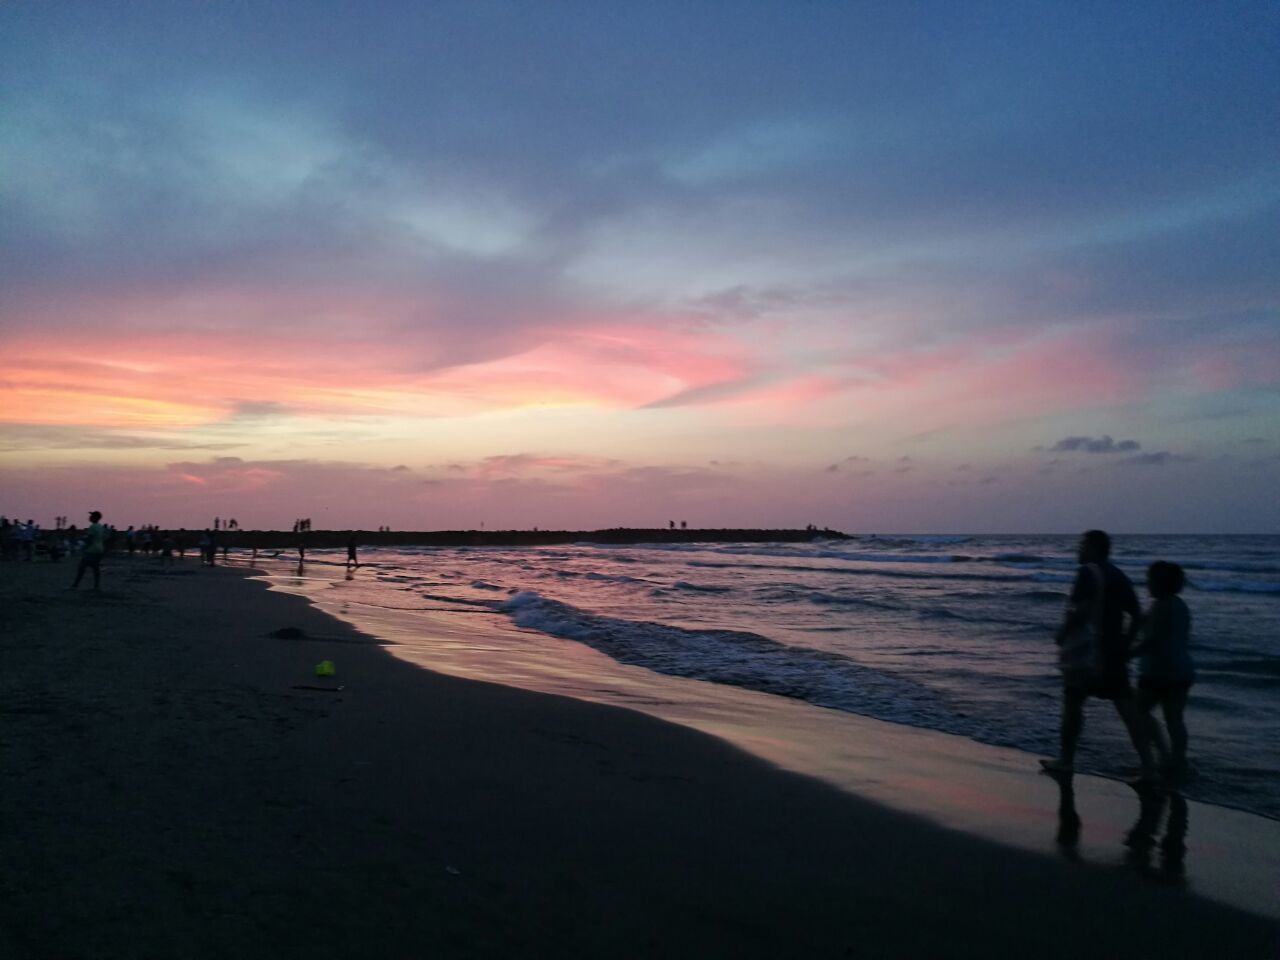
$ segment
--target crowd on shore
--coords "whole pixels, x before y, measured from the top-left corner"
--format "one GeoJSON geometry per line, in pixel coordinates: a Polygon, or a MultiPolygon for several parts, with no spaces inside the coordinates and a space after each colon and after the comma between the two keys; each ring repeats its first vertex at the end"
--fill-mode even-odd
{"type": "MultiPolygon", "coordinates": [[[[88,566],[96,571],[103,557],[113,555],[156,561],[165,566],[173,565],[175,558],[185,558],[188,549],[196,549],[204,565],[216,565],[219,548],[226,559],[227,545],[219,542],[219,532],[224,529],[236,529],[232,520],[225,525],[219,520],[212,527],[198,533],[183,529],[163,529],[156,525],[129,526],[122,530],[117,526],[101,522],[101,514],[94,510],[86,527],[68,523],[66,517],[57,517],[53,529],[43,528],[33,520],[21,521],[0,515],[0,561],[39,561],[61,562],[68,557],[79,557],[81,572],[88,566]]],[[[95,589],[99,579],[95,575],[95,589]]]]}
{"type": "MultiPolygon", "coordinates": [[[[71,555],[83,553],[89,545],[93,523],[83,528],[66,522],[66,518],[58,517],[52,529],[43,528],[33,520],[21,521],[0,515],[0,559],[33,561],[38,560],[60,561],[71,555]]],[[[123,531],[110,524],[102,524],[105,552],[124,552],[131,557],[137,555],[149,559],[177,553],[183,556],[192,539],[186,530],[163,530],[156,525],[130,526],[123,531]]]]}

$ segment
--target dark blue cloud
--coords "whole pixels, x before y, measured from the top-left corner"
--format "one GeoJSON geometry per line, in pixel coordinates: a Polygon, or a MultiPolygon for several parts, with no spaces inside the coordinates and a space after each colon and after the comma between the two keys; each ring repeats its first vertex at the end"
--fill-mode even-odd
{"type": "Polygon", "coordinates": [[[1125,465],[1150,466],[1163,466],[1176,463],[1194,462],[1197,458],[1192,456],[1176,454],[1169,451],[1157,451],[1126,458],[1118,462],[1125,465]]]}
{"type": "Polygon", "coordinates": [[[1090,453],[1101,453],[1105,454],[1132,451],[1140,449],[1140,444],[1135,440],[1114,441],[1110,435],[1105,435],[1096,439],[1088,436],[1074,436],[1063,438],[1048,449],[1053,452],[1080,451],[1090,453]]]}

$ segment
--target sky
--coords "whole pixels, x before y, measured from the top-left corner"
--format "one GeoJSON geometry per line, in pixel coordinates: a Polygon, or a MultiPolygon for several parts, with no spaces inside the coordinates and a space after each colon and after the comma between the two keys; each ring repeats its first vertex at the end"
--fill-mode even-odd
{"type": "Polygon", "coordinates": [[[1280,532],[1280,6],[1270,3],[567,2],[133,2],[0,2],[0,512],[49,523],[99,508],[114,523],[196,527],[234,516],[244,528],[286,529],[301,516],[318,528],[472,529],[637,526],[827,526],[849,532],[1280,532]]]}

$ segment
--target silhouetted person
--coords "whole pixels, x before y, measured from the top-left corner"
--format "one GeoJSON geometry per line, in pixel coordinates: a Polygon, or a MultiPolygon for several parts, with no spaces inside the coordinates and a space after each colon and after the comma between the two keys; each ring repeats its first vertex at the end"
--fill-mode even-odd
{"type": "Polygon", "coordinates": [[[1180,595],[1185,583],[1185,574],[1178,564],[1157,560],[1147,571],[1147,585],[1153,601],[1143,622],[1139,642],[1133,652],[1139,656],[1136,708],[1146,736],[1155,748],[1167,773],[1175,776],[1185,771],[1188,739],[1184,716],[1189,690],[1197,678],[1189,651],[1191,615],[1180,595]],[[1168,741],[1150,712],[1156,704],[1160,704],[1168,731],[1168,741]]]}
{"type": "Polygon", "coordinates": [[[347,566],[359,566],[357,554],[357,543],[353,530],[347,538],[347,566]]]}
{"type": "Polygon", "coordinates": [[[1083,706],[1089,696],[1113,701],[1140,758],[1144,780],[1154,778],[1149,746],[1133,700],[1127,669],[1128,652],[1141,620],[1138,602],[1129,578],[1109,561],[1110,538],[1103,530],[1089,530],[1082,536],[1078,550],[1079,568],[1064,621],[1055,638],[1060,648],[1059,660],[1064,682],[1059,756],[1040,762],[1048,772],[1071,772],[1084,719],[1083,706]]]}
{"type": "Polygon", "coordinates": [[[81,556],[76,576],[71,588],[77,589],[86,570],[91,569],[93,573],[93,590],[100,591],[100,563],[106,551],[107,533],[106,528],[100,523],[102,514],[95,510],[89,514],[90,524],[86,532],[84,550],[81,556]]]}
{"type": "Polygon", "coordinates": [[[33,519],[28,519],[25,525],[21,527],[20,535],[24,556],[27,561],[34,561],[35,553],[35,547],[38,537],[38,528],[33,519]]]}

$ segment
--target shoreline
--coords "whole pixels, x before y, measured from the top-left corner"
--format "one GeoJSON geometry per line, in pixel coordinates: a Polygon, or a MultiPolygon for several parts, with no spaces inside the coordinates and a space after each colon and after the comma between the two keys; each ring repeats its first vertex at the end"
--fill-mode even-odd
{"type": "Polygon", "coordinates": [[[188,562],[167,573],[116,562],[104,569],[104,594],[68,594],[72,565],[6,565],[1,591],[3,823],[24,825],[0,838],[8,875],[0,884],[0,945],[8,957],[278,957],[509,956],[541,949],[562,956],[1026,956],[1074,956],[1089,938],[1132,956],[1274,955],[1275,923],[1126,871],[1064,861],[996,845],[780,769],[706,734],[631,711],[432,673],[390,656],[380,642],[309,604],[247,580],[243,569],[204,570],[188,562]],[[321,658],[336,661],[338,692],[317,691],[311,668],[321,658]],[[267,636],[290,625],[305,631],[302,641],[267,636]]]}
{"type": "MultiPolygon", "coordinates": [[[[351,604],[345,597],[346,577],[305,576],[266,569],[257,574],[275,590],[305,598],[327,614],[388,643],[387,652],[427,670],[637,711],[712,735],[782,769],[821,780],[843,791],[927,819],[939,825],[1029,852],[1115,866],[1129,859],[1122,841],[1139,816],[1142,799],[1124,778],[1081,770],[1073,779],[1073,799],[1087,826],[1070,851],[1055,845],[1060,800],[1055,781],[1041,772],[1037,754],[941,731],[882,720],[760,692],[659,673],[617,661],[582,644],[494,622],[479,612],[464,616],[434,607],[425,612],[351,604]]],[[[1280,897],[1270,897],[1276,866],[1264,851],[1280,849],[1280,819],[1247,809],[1186,797],[1185,805],[1202,854],[1190,857],[1184,881],[1208,897],[1280,917],[1280,897]]]]}

